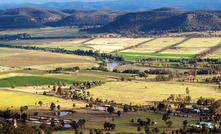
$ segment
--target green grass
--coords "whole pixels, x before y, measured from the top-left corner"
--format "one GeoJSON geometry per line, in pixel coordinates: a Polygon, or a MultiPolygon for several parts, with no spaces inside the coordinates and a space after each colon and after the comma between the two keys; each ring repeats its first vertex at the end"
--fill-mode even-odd
{"type": "Polygon", "coordinates": [[[74,81],[64,79],[54,78],[45,77],[35,76],[16,76],[12,77],[4,78],[0,79],[0,87],[11,87],[13,84],[16,88],[16,86],[22,86],[27,85],[29,86],[38,85],[36,84],[41,85],[46,85],[59,83],[60,82],[71,83],[74,81]]]}
{"type": "Polygon", "coordinates": [[[170,53],[172,54],[168,53],[148,53],[132,52],[119,52],[116,54],[121,55],[127,60],[138,60],[144,58],[161,58],[174,59],[187,58],[191,58],[195,56],[192,54],[174,54],[170,53]]]}
{"type": "MultiPolygon", "coordinates": [[[[195,123],[199,121],[199,119],[197,118],[190,118],[178,117],[170,116],[170,120],[174,123],[173,124],[171,128],[167,127],[165,123],[162,119],[162,115],[161,114],[157,114],[146,112],[137,112],[135,113],[131,113],[124,115],[123,115],[120,117],[115,118],[115,119],[112,123],[116,124],[116,130],[113,131],[108,131],[110,132],[114,134],[129,134],[133,133],[134,134],[138,134],[137,127],[138,127],[138,123],[136,122],[138,118],[143,119],[141,120],[146,120],[147,117],[151,119],[153,121],[157,123],[156,125],[150,125],[150,129],[156,128],[156,127],[160,129],[161,132],[165,131],[166,132],[171,133],[172,130],[176,130],[177,129],[182,128],[183,125],[182,124],[183,120],[187,120],[189,124],[195,123]],[[133,124],[129,121],[132,119],[136,120],[135,121],[135,123],[133,124]]],[[[82,131],[85,133],[89,133],[89,130],[92,129],[103,129],[102,123],[90,122],[86,122],[86,124],[82,131]]],[[[68,130],[64,131],[56,131],[55,134],[72,134],[73,132],[73,130],[68,130]]],[[[141,133],[145,133],[144,128],[143,126],[142,129],[141,133]]],[[[107,131],[103,131],[104,133],[109,132],[107,131]]]]}

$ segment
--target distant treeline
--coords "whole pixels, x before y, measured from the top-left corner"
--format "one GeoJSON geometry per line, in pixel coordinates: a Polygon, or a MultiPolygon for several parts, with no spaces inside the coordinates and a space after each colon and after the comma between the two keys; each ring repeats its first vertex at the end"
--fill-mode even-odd
{"type": "Polygon", "coordinates": [[[164,58],[166,59],[160,58],[162,59],[156,58],[148,58],[139,60],[139,62],[181,62],[187,64],[194,64],[198,62],[207,62],[211,64],[221,64],[221,59],[216,59],[206,58],[202,58],[204,59],[197,57],[199,58],[189,59],[170,59],[164,58]]]}
{"type": "Polygon", "coordinates": [[[31,36],[29,34],[25,33],[20,33],[22,34],[10,34],[4,35],[0,35],[0,40],[11,40],[24,39],[29,39],[31,36]]]}
{"type": "Polygon", "coordinates": [[[0,44],[0,47],[13,48],[23,49],[30,50],[38,50],[48,52],[62,53],[67,54],[74,54],[84,56],[89,56],[93,57],[97,59],[109,59],[117,61],[124,61],[124,58],[122,56],[112,55],[113,54],[99,53],[98,51],[88,50],[79,50],[81,49],[75,50],[68,50],[61,48],[52,48],[46,47],[46,48],[34,46],[24,46],[12,45],[0,44]]]}

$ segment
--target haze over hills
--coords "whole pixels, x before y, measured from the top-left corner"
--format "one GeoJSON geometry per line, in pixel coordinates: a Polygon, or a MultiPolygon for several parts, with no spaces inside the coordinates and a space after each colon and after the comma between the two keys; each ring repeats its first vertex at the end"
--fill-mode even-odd
{"type": "Polygon", "coordinates": [[[6,5],[5,2],[0,2],[0,9],[4,9],[22,7],[34,7],[38,8],[55,9],[60,9],[58,10],[65,9],[71,9],[75,8],[75,9],[96,10],[104,9],[121,10],[146,10],[168,6],[176,7],[187,10],[209,9],[221,9],[221,1],[219,0],[190,0],[186,1],[182,0],[137,0],[139,1],[131,0],[114,0],[110,1],[106,0],[100,1],[88,1],[78,0],[80,1],[66,2],[49,2],[38,4],[34,2],[26,3],[17,2],[9,3],[13,1],[7,1],[6,5]]]}

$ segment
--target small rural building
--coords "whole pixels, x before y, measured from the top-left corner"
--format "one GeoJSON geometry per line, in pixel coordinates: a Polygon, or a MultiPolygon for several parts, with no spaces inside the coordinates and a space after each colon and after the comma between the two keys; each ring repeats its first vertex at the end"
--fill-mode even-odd
{"type": "Polygon", "coordinates": [[[82,90],[80,89],[72,89],[69,91],[76,93],[82,93],[82,90]]]}

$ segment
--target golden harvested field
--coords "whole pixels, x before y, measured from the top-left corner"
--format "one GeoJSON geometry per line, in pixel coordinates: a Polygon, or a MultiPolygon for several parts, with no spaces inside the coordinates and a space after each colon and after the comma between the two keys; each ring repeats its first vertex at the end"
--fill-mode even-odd
{"type": "Polygon", "coordinates": [[[221,99],[221,91],[216,91],[214,88],[217,86],[213,84],[192,83],[170,82],[152,82],[137,81],[133,82],[109,82],[101,86],[93,88],[89,90],[95,99],[96,97],[100,98],[104,100],[108,99],[109,100],[114,100],[119,103],[125,103],[129,104],[131,102],[134,104],[148,104],[148,101],[161,101],[164,99],[168,98],[170,94],[179,94],[186,95],[185,91],[186,87],[189,87],[192,100],[194,100],[200,97],[200,96],[205,97],[209,97],[219,99],[221,99]]]}
{"type": "Polygon", "coordinates": [[[208,48],[216,45],[221,42],[221,38],[193,38],[179,45],[178,47],[182,47],[187,48],[185,47],[192,48],[198,48],[196,49],[201,48],[208,48]]]}
{"type": "Polygon", "coordinates": [[[197,54],[204,51],[208,49],[209,48],[194,48],[183,47],[179,47],[172,49],[168,49],[160,53],[168,54],[166,53],[171,54],[171,53],[174,54],[197,54]]]}
{"type": "Polygon", "coordinates": [[[157,51],[165,47],[172,45],[181,41],[185,39],[186,38],[160,38],[156,39],[150,42],[144,44],[136,48],[130,49],[125,51],[128,52],[145,52],[152,53],[157,51]]]}
{"type": "MultiPolygon", "coordinates": [[[[23,53],[19,53],[15,54],[10,48],[10,52],[8,52],[6,57],[0,56],[0,64],[5,66],[20,67],[28,67],[40,69],[54,69],[57,67],[69,67],[78,66],[81,68],[85,68],[92,67],[97,65],[97,63],[94,58],[89,57],[85,56],[81,56],[64,54],[53,53],[45,52],[31,51],[23,53]]],[[[4,51],[6,50],[7,52],[7,49],[5,49],[0,48],[0,50],[5,56],[4,51]]],[[[2,55],[2,53],[0,54],[1,55],[2,55]]]]}
{"type": "Polygon", "coordinates": [[[107,52],[107,53],[117,50],[123,49],[128,47],[133,46],[146,41],[150,40],[152,38],[97,38],[95,39],[90,41],[86,43],[88,47],[90,47],[95,50],[100,50],[102,52],[107,52]]]}
{"type": "Polygon", "coordinates": [[[210,48],[211,47],[216,45],[221,42],[221,38],[193,38],[177,46],[176,49],[169,49],[161,53],[172,53],[177,54],[181,53],[186,54],[197,54],[202,52],[210,48]]]}

